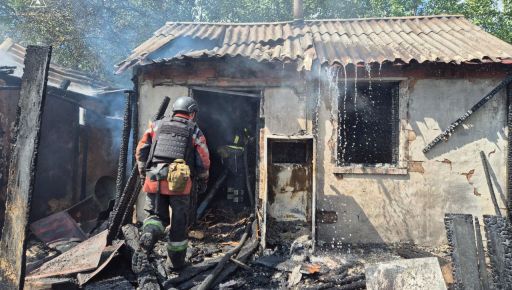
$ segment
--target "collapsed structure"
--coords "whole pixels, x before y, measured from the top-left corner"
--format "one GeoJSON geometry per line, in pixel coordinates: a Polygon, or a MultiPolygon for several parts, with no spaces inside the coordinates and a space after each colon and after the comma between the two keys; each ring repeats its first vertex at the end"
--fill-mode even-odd
{"type": "MultiPolygon", "coordinates": [[[[52,63],[49,70],[47,96],[45,106],[47,112],[43,116],[43,125],[41,137],[35,189],[31,219],[35,221],[54,213],[69,209],[74,205],[87,199],[93,210],[106,210],[105,206],[114,195],[119,143],[118,138],[122,123],[121,112],[115,104],[123,102],[123,92],[112,88],[110,84],[93,78],[82,72],[65,68],[52,63]]],[[[25,48],[8,38],[0,44],[0,66],[12,69],[0,73],[0,183],[0,221],[3,221],[10,154],[10,148],[20,92],[21,80],[24,68],[25,48]]],[[[79,220],[78,222],[96,218],[96,213],[78,212],[70,210],[70,214],[79,220]]]]}

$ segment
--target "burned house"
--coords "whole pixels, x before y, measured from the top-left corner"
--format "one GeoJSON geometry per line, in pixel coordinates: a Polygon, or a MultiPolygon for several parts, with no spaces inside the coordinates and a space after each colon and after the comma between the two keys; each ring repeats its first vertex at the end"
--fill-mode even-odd
{"type": "MultiPolygon", "coordinates": [[[[247,146],[250,184],[255,192],[255,207],[262,224],[263,244],[276,233],[280,223],[301,222],[317,243],[391,243],[412,242],[422,245],[440,245],[446,243],[443,220],[445,213],[469,213],[477,217],[494,212],[480,156],[482,150],[489,160],[490,175],[498,196],[499,207],[506,210],[510,194],[508,172],[510,156],[508,131],[510,90],[501,90],[486,104],[470,114],[461,127],[432,148],[426,146],[502,81],[512,69],[512,46],[484,31],[459,15],[331,20],[298,20],[291,22],[257,23],[167,23],[118,65],[119,73],[133,68],[135,87],[139,100],[140,133],[164,96],[174,99],[186,94],[196,99],[200,107],[198,124],[203,128],[213,156],[212,184],[226,165],[218,149],[232,143],[234,137],[248,131],[247,146]]],[[[226,206],[237,206],[226,186],[216,199],[226,206]]],[[[250,212],[251,202],[238,202],[250,212]]]]}
{"type": "MultiPolygon", "coordinates": [[[[118,102],[123,102],[123,92],[109,90],[109,84],[95,79],[82,72],[64,68],[53,63],[49,70],[47,95],[42,124],[42,129],[31,219],[35,221],[56,212],[69,209],[72,205],[86,200],[99,211],[115,193],[115,180],[119,147],[118,132],[122,125],[122,118],[116,107],[111,105],[118,102]]],[[[0,75],[0,197],[2,207],[0,216],[3,221],[10,154],[10,148],[20,92],[21,79],[24,67],[25,48],[7,38],[0,46],[0,65],[5,69],[0,75]]],[[[86,214],[72,210],[68,212],[79,221],[86,218],[86,214]]]]}

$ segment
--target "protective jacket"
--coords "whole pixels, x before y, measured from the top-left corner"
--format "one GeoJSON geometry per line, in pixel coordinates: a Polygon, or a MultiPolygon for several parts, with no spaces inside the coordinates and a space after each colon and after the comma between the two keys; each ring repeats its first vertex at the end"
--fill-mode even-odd
{"type": "Polygon", "coordinates": [[[143,191],[147,193],[154,193],[158,192],[158,182],[160,182],[160,193],[166,195],[186,195],[190,194],[194,177],[198,177],[204,181],[208,180],[208,175],[210,164],[210,159],[205,137],[197,125],[192,121],[188,115],[178,113],[171,117],[167,117],[161,120],[154,122],[150,122],[149,127],[144,133],[136,149],[136,156],[139,172],[145,180],[143,191]],[[167,180],[155,181],[146,176],[146,172],[154,168],[160,164],[168,164],[177,159],[184,159],[191,170],[192,177],[188,180],[184,191],[180,192],[174,192],[169,190],[169,186],[167,180]]]}

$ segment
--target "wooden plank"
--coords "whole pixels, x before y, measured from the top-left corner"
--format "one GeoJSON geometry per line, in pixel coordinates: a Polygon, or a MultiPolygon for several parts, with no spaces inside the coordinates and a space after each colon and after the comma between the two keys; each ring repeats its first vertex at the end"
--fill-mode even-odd
{"type": "Polygon", "coordinates": [[[474,217],[475,230],[476,236],[477,247],[478,257],[478,266],[480,278],[481,285],[483,290],[489,290],[490,288],[486,262],[485,257],[485,253],[481,231],[480,223],[478,218],[474,217]]]}
{"type": "Polygon", "coordinates": [[[455,289],[468,289],[481,290],[482,288],[480,282],[478,264],[478,258],[476,246],[475,232],[474,228],[472,215],[468,214],[445,214],[445,225],[453,263],[453,268],[455,283],[455,289]]]}
{"type": "MultiPolygon", "coordinates": [[[[512,221],[512,134],[507,134],[507,168],[506,166],[507,174],[507,211],[508,219],[512,221]]],[[[508,132],[512,132],[512,86],[510,83],[507,87],[507,124],[508,132]]]]}
{"type": "Polygon", "coordinates": [[[484,215],[483,218],[485,227],[487,242],[487,247],[490,259],[491,273],[491,289],[510,289],[512,282],[512,245],[512,227],[506,218],[502,217],[484,215]]]}
{"type": "Polygon", "coordinates": [[[24,72],[22,80],[15,132],[15,140],[10,161],[5,218],[0,245],[0,289],[22,289],[24,281],[26,240],[30,209],[30,204],[34,187],[35,175],[42,117],[46,95],[46,87],[52,47],[28,46],[24,64],[24,72]]]}

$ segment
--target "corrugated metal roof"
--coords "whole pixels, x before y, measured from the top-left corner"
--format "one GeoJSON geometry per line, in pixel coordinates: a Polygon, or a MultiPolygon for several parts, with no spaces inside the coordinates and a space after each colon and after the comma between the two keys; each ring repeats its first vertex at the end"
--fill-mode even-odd
{"type": "Polygon", "coordinates": [[[125,60],[118,64],[118,74],[132,66],[168,61],[174,59],[211,57],[240,56],[262,62],[267,61],[297,62],[299,69],[309,69],[314,61],[324,64],[348,64],[401,61],[408,63],[413,60],[420,62],[442,62],[446,63],[481,62],[512,62],[512,45],[505,42],[484,31],[461,16],[436,16],[327,20],[304,21],[303,25],[290,22],[234,24],[224,23],[182,23],[168,22],[149,39],[133,50],[132,54],[125,60]]]}
{"type": "MultiPolygon", "coordinates": [[[[48,77],[48,85],[58,88],[65,80],[69,80],[71,82],[68,88],[69,91],[89,96],[96,96],[97,94],[110,87],[110,84],[95,79],[83,72],[65,68],[55,64],[51,64],[48,77]]],[[[26,48],[16,43],[11,39],[7,38],[0,45],[0,66],[15,66],[16,68],[11,76],[21,78],[23,74],[24,64],[24,59],[26,52],[26,48]]]]}

